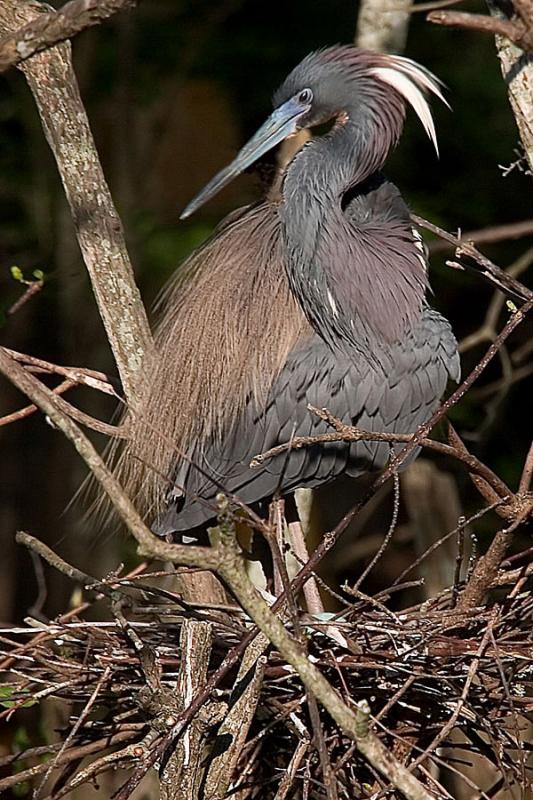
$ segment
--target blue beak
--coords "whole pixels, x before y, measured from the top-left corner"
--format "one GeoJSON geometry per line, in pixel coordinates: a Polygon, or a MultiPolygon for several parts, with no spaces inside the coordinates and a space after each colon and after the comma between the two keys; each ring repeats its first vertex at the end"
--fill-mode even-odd
{"type": "Polygon", "coordinates": [[[219,172],[187,206],[180,216],[180,219],[186,219],[236,177],[249,167],[267,152],[298,131],[300,119],[306,115],[310,109],[311,105],[303,105],[294,98],[293,97],[275,110],[261,127],[240,151],[237,156],[231,164],[219,172]]]}

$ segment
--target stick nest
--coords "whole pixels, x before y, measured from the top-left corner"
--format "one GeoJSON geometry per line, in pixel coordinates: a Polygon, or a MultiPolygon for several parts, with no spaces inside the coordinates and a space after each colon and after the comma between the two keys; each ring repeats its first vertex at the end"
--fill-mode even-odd
{"type": "MultiPolygon", "coordinates": [[[[375,598],[360,596],[336,618],[299,615],[309,654],[346,701],[370,704],[370,726],[400,761],[410,766],[435,797],[449,797],[441,782],[452,774],[468,788],[465,796],[493,797],[501,788],[531,786],[531,715],[533,711],[533,593],[522,585],[519,592],[502,591],[506,576],[501,571],[489,605],[464,618],[454,619],[452,591],[396,614],[385,608],[386,592],[375,598]]],[[[209,677],[251,629],[251,623],[239,609],[189,607],[147,574],[136,580],[113,579],[113,592],[97,602],[109,605],[109,622],[93,622],[84,618],[87,606],[62,621],[3,631],[0,639],[1,669],[10,671],[11,683],[3,690],[2,716],[26,725],[32,706],[49,697],[61,701],[66,722],[55,743],[46,743],[0,761],[18,772],[0,783],[0,789],[26,779],[43,782],[40,797],[61,798],[77,785],[118,766],[132,770],[151,758],[179,717],[168,705],[185,666],[179,643],[183,626],[200,619],[211,623],[211,646],[206,665],[209,677]]],[[[234,765],[230,788],[239,797],[326,797],[321,766],[305,693],[294,671],[270,647],[254,719],[234,765]]],[[[339,797],[398,796],[359,754],[351,743],[321,711],[320,723],[339,797]]],[[[217,688],[202,700],[204,751],[215,744],[217,727],[242,690],[234,668],[222,675],[217,688]]],[[[177,697],[175,709],[185,704],[177,697]]]]}

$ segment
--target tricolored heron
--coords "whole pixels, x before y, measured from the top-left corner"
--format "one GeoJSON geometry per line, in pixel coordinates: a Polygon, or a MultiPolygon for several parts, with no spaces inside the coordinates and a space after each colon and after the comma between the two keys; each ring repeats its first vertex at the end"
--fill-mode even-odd
{"type": "Polygon", "coordinates": [[[284,495],[299,487],[316,487],[341,475],[358,476],[385,465],[390,451],[385,443],[333,443],[295,451],[266,462],[260,469],[249,468],[252,457],[294,436],[325,432],[326,424],[308,412],[308,404],[325,408],[343,421],[371,431],[412,432],[435,411],[449,378],[459,379],[457,345],[448,322],[426,303],[427,267],[424,247],[398,189],[380,172],[402,131],[407,104],[413,108],[436,148],[435,130],[426,94],[442,97],[436,77],[409,59],[339,45],[309,54],[288,76],[273,97],[275,110],[229,166],[216,175],[181,214],[189,216],[238,174],[296,132],[330,123],[328,131],[312,137],[290,162],[260,202],[231,213],[179,271],[162,298],[156,357],[146,365],[143,404],[132,424],[132,437],[122,460],[122,473],[131,491],[142,495],[161,533],[191,530],[214,517],[214,497],[221,487],[250,504],[270,496],[279,488],[284,495]]]}

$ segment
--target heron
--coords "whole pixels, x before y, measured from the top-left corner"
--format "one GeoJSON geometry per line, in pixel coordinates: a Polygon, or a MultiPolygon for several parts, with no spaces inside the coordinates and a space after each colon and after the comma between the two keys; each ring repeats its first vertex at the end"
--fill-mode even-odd
{"type": "Polygon", "coordinates": [[[326,422],[309,413],[308,405],[326,409],[343,422],[370,431],[410,433],[426,422],[439,404],[449,380],[459,380],[457,344],[448,321],[428,304],[427,252],[398,188],[381,172],[387,158],[400,139],[408,106],[413,109],[437,150],[435,129],[428,99],[432,95],[445,102],[438,79],[424,67],[409,59],[338,44],[306,55],[274,93],[272,114],[226,168],[217,174],[186,208],[181,218],[190,216],[228,183],[298,131],[309,130],[311,136],[267,188],[260,201],[230,213],[176,273],[159,301],[155,354],[145,363],[140,408],[131,422],[131,438],[121,458],[121,473],[130,491],[141,498],[159,533],[179,535],[205,524],[216,515],[215,497],[221,488],[252,506],[278,492],[285,496],[302,487],[314,488],[344,475],[357,478],[385,467],[391,452],[388,444],[372,442],[330,443],[292,451],[251,469],[252,457],[296,436],[326,432],[326,422]]]}

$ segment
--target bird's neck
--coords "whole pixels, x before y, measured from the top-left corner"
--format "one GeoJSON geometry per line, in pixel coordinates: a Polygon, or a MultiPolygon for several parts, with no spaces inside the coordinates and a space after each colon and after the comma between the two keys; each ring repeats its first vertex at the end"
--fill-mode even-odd
{"type": "Polygon", "coordinates": [[[376,337],[388,343],[402,339],[419,319],[427,284],[425,266],[409,220],[409,211],[395,187],[378,174],[399,135],[403,118],[380,130],[380,121],[369,114],[354,123],[350,116],[336,124],[330,133],[307,144],[288,167],[283,187],[280,214],[288,257],[287,267],[292,288],[313,327],[325,339],[336,344],[342,341],[358,347],[362,339],[376,337]]]}

